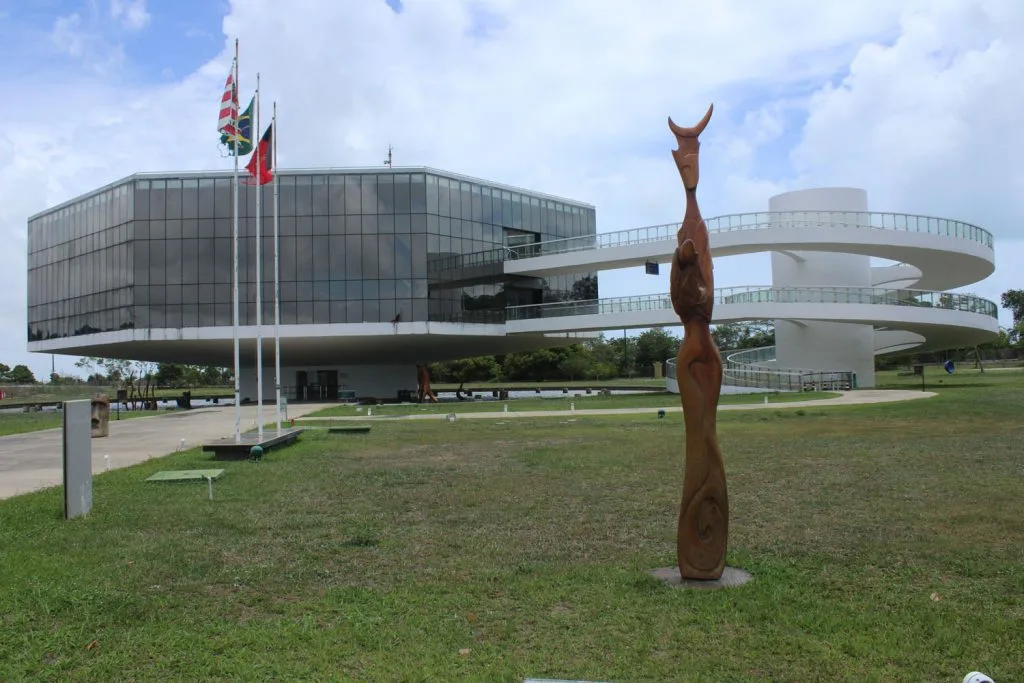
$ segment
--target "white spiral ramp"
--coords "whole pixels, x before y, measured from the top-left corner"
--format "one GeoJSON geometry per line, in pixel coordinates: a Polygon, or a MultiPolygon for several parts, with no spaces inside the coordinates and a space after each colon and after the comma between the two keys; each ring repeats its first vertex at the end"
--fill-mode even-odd
{"type": "MultiPolygon", "coordinates": [[[[777,337],[772,357],[765,351],[727,361],[726,382],[735,380],[742,364],[765,375],[800,376],[810,373],[853,373],[856,387],[874,387],[874,356],[908,350],[924,351],[976,345],[998,335],[998,308],[994,303],[969,294],[942,292],[978,282],[994,272],[993,235],[977,226],[943,218],[867,211],[867,192],[851,188],[824,188],[787,193],[771,198],[768,212],[708,218],[713,257],[769,251],[772,259],[772,286],[717,289],[713,324],[773,319],[777,337]],[[896,261],[896,265],[871,266],[871,257],[896,261]]],[[[539,243],[509,250],[512,257],[504,262],[505,273],[539,276],[621,268],[650,262],[670,262],[679,224],[673,224],[539,243]]],[[[509,307],[506,325],[507,333],[554,333],[680,325],[666,294],[509,307]]]]}

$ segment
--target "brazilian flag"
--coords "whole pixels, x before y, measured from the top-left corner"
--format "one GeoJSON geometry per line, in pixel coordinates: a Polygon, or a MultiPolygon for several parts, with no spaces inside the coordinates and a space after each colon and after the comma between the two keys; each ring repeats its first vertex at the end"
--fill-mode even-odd
{"type": "Polygon", "coordinates": [[[251,153],[253,149],[252,138],[252,121],[253,111],[255,104],[255,95],[246,109],[239,117],[237,126],[238,134],[237,152],[235,137],[223,133],[220,140],[221,144],[226,145],[232,155],[239,156],[245,156],[251,153]]]}

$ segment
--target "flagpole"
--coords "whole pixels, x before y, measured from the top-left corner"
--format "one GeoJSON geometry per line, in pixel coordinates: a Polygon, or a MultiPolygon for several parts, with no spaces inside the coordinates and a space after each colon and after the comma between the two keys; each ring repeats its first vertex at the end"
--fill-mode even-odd
{"type": "MultiPolygon", "coordinates": [[[[256,187],[256,223],[255,230],[256,248],[255,252],[256,310],[257,341],[256,352],[257,387],[257,409],[258,439],[262,443],[264,434],[263,404],[262,323],[262,258],[261,241],[262,209],[262,195],[263,161],[261,157],[261,146],[258,142],[255,146],[257,176],[256,187]]],[[[260,134],[260,76],[257,72],[256,103],[256,122],[253,137],[260,134]]]]}
{"type": "Polygon", "coordinates": [[[239,257],[238,253],[239,243],[238,205],[239,201],[238,156],[240,141],[237,130],[239,124],[237,107],[238,77],[238,57],[239,51],[238,40],[236,37],[235,46],[234,76],[235,100],[235,120],[236,134],[233,152],[234,164],[232,189],[233,201],[233,329],[234,375],[235,425],[235,443],[241,443],[241,406],[240,373],[239,314],[239,257]]]}
{"type": "Polygon", "coordinates": [[[273,104],[272,125],[272,155],[271,159],[273,176],[273,230],[274,252],[274,328],[275,350],[275,387],[276,421],[277,435],[280,436],[282,427],[281,400],[280,327],[279,285],[279,188],[277,166],[278,161],[277,150],[277,142],[278,132],[276,122],[276,100],[273,104]]]}

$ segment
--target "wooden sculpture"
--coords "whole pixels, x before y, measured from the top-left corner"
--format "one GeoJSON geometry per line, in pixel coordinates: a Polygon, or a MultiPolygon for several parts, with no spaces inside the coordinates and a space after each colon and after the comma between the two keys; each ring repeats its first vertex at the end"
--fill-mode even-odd
{"type": "Polygon", "coordinates": [[[425,364],[417,364],[418,386],[417,396],[418,402],[422,403],[425,398],[429,398],[432,402],[439,402],[438,398],[431,388],[429,370],[425,364]]]}
{"type": "Polygon", "coordinates": [[[728,503],[724,466],[717,436],[716,417],[722,379],[722,361],[709,327],[712,316],[714,297],[713,267],[707,228],[699,209],[696,194],[699,176],[699,136],[710,120],[714,105],[694,128],[681,128],[668,118],[669,127],[677,139],[678,149],[671,151],[685,188],[686,208],[671,266],[670,289],[673,308],[683,324],[685,333],[677,355],[677,377],[684,415],[685,433],[685,457],[683,490],[677,530],[677,555],[681,579],[718,580],[724,571],[728,531],[728,503]]]}

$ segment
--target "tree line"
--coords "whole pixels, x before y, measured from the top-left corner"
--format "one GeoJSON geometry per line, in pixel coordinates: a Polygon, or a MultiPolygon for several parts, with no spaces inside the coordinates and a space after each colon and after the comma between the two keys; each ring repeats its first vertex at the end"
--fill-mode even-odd
{"type": "Polygon", "coordinates": [[[37,381],[32,371],[25,364],[20,364],[10,367],[6,364],[0,363],[0,383],[22,385],[33,384],[37,381]]]}
{"type": "Polygon", "coordinates": [[[1000,341],[1010,347],[1019,348],[1024,346],[1024,289],[1009,289],[1001,295],[1001,306],[1011,312],[1013,323],[1012,328],[1008,330],[1000,330],[1000,341]]]}
{"type": "MultiPolygon", "coordinates": [[[[605,380],[615,378],[652,377],[654,365],[676,356],[681,339],[663,328],[652,328],[635,337],[603,335],[570,346],[501,355],[485,356],[434,363],[429,365],[432,381],[440,383],[455,383],[501,381],[550,381],[605,380]]],[[[721,349],[736,349],[774,345],[774,331],[771,323],[752,323],[715,326],[712,333],[721,349]]]]}
{"type": "Polygon", "coordinates": [[[214,366],[195,365],[172,363],[156,363],[118,359],[109,359],[94,357],[82,357],[74,364],[87,373],[84,383],[99,385],[130,385],[143,382],[154,387],[171,388],[184,388],[227,385],[233,383],[233,370],[214,366]]]}
{"type": "MultiPolygon", "coordinates": [[[[675,356],[680,342],[678,338],[663,328],[653,328],[633,338],[605,335],[570,346],[504,355],[479,357],[435,363],[429,366],[433,382],[448,383],[507,381],[605,380],[617,377],[651,377],[653,365],[675,356]]],[[[1024,351],[1024,289],[1011,289],[1001,295],[1000,305],[1011,312],[1013,322],[1011,328],[1001,328],[995,340],[976,347],[953,349],[938,352],[897,354],[876,358],[876,368],[881,370],[921,363],[941,363],[947,360],[964,361],[1020,356],[1024,351]]],[[[775,342],[774,325],[770,322],[753,322],[713,326],[712,334],[721,351],[772,346],[775,342]]]]}
{"type": "MultiPolygon", "coordinates": [[[[635,337],[606,334],[570,346],[502,355],[484,356],[429,364],[432,381],[448,383],[506,381],[606,380],[613,378],[651,377],[654,365],[675,356],[681,339],[662,328],[652,328],[635,337]]],[[[229,368],[171,363],[156,363],[87,357],[79,360],[75,365],[87,373],[85,379],[72,376],[51,375],[50,383],[134,387],[141,395],[150,387],[182,388],[232,385],[234,372],[229,368]]],[[[935,363],[947,360],[989,359],[1003,355],[1015,356],[1024,351],[1024,289],[1012,289],[1001,294],[1001,306],[1011,312],[1013,322],[1011,328],[1001,328],[995,340],[976,347],[921,354],[911,352],[877,359],[878,370],[916,363],[935,363]]],[[[769,322],[752,322],[714,326],[711,333],[722,351],[769,346],[775,343],[774,326],[769,322]]],[[[38,382],[30,369],[22,363],[13,367],[0,363],[0,384],[33,384],[38,382]]]]}

